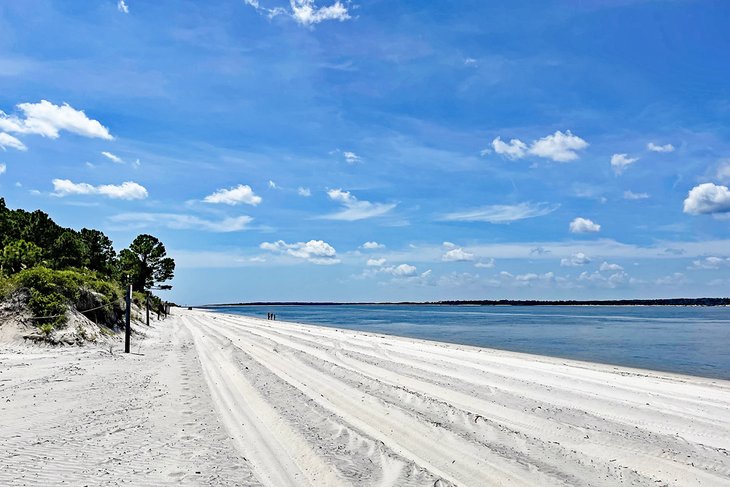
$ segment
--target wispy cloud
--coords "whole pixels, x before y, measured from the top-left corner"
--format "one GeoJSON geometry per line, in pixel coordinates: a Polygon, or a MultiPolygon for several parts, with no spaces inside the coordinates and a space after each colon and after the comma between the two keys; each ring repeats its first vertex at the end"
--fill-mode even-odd
{"type": "Polygon", "coordinates": [[[246,216],[242,216],[227,218],[217,221],[204,219],[193,215],[170,213],[153,213],[138,212],[134,213],[124,213],[110,217],[110,221],[117,223],[124,223],[133,228],[144,228],[152,226],[158,227],[161,226],[172,229],[179,230],[197,230],[220,233],[234,232],[245,230],[253,218],[246,216]]]}
{"type": "Polygon", "coordinates": [[[628,191],[624,191],[623,196],[624,199],[629,200],[639,200],[648,199],[649,195],[646,193],[635,193],[629,190],[628,191]]]}
{"type": "Polygon", "coordinates": [[[356,154],[353,152],[348,151],[344,151],[343,154],[347,163],[352,165],[361,162],[361,158],[356,154]]]}
{"type": "Polygon", "coordinates": [[[524,219],[538,217],[546,215],[556,210],[560,205],[556,204],[523,202],[515,205],[494,205],[468,210],[450,213],[443,216],[440,220],[451,221],[478,221],[492,223],[507,223],[524,219]]]}
{"type": "Polygon", "coordinates": [[[326,192],[330,199],[339,203],[346,208],[344,210],[331,214],[323,216],[320,218],[334,220],[353,221],[377,217],[381,216],[389,212],[398,205],[391,203],[374,203],[363,200],[359,200],[349,192],[338,189],[332,189],[326,192]]]}
{"type": "Polygon", "coordinates": [[[647,148],[649,151],[663,153],[673,152],[676,148],[671,144],[659,145],[652,143],[654,142],[650,142],[647,144],[647,148]]]}
{"type": "Polygon", "coordinates": [[[102,151],[101,154],[108,159],[118,164],[122,164],[124,162],[121,158],[110,152],[106,151],[102,151]]]}
{"type": "Polygon", "coordinates": [[[310,197],[311,195],[311,191],[309,188],[303,187],[299,187],[297,191],[297,194],[303,197],[310,197]]]}
{"type": "Polygon", "coordinates": [[[119,0],[117,4],[117,7],[119,11],[125,14],[127,14],[129,13],[129,9],[127,4],[126,4],[125,0],[119,0]]]}
{"type": "Polygon", "coordinates": [[[0,132],[0,146],[4,151],[7,148],[12,148],[17,150],[24,151],[28,148],[18,139],[4,132],[0,132]]]}
{"type": "Polygon", "coordinates": [[[385,245],[382,244],[375,241],[368,241],[364,243],[360,246],[364,249],[370,250],[379,249],[385,248],[385,245]]]}
{"type": "Polygon", "coordinates": [[[125,182],[119,185],[111,185],[113,184],[95,186],[87,183],[75,183],[67,179],[55,179],[52,181],[54,188],[53,196],[63,197],[71,195],[102,195],[114,199],[134,200],[147,198],[148,194],[147,189],[135,182],[125,182]]]}

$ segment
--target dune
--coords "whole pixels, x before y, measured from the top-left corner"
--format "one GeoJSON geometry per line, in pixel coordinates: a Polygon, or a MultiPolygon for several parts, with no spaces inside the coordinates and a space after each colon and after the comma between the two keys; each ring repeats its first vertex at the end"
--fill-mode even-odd
{"type": "Polygon", "coordinates": [[[730,485],[730,382],[495,350],[177,308],[167,320],[152,323],[144,340],[136,340],[130,355],[93,347],[43,348],[11,343],[0,352],[0,485],[170,485],[363,486],[616,485],[730,485]]]}

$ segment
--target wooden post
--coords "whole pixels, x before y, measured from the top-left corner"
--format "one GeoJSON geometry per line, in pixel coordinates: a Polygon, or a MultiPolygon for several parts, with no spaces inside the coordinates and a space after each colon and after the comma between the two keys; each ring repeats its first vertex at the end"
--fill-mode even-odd
{"type": "Polygon", "coordinates": [[[147,292],[146,297],[146,325],[149,326],[149,300],[150,302],[149,292],[147,292]]]}
{"type": "Polygon", "coordinates": [[[126,302],[125,325],[125,353],[130,353],[131,327],[131,314],[132,292],[132,286],[133,285],[129,284],[126,297],[126,302]]]}

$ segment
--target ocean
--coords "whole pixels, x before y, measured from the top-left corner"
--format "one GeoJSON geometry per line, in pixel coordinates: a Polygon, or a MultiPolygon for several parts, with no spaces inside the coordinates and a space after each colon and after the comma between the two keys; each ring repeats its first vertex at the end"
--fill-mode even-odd
{"type": "Polygon", "coordinates": [[[288,306],[231,306],[210,308],[220,312],[266,318],[267,312],[274,312],[279,320],[484,347],[714,378],[730,380],[730,308],[725,307],[625,306],[456,306],[421,305],[292,305],[288,306]]]}

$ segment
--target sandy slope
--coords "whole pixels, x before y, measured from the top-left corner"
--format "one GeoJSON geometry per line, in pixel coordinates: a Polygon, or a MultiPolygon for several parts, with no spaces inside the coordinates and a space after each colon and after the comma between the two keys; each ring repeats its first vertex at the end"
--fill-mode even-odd
{"type": "Polygon", "coordinates": [[[348,331],[176,309],[176,316],[162,323],[143,344],[143,355],[121,356],[95,350],[55,350],[15,347],[0,353],[0,485],[116,484],[155,485],[180,482],[197,485],[332,486],[639,485],[730,485],[730,382],[704,379],[348,331]]]}

